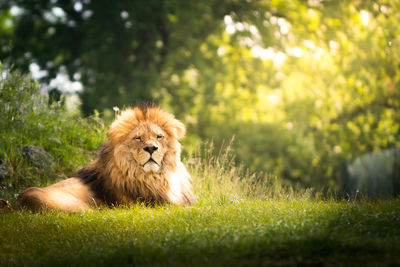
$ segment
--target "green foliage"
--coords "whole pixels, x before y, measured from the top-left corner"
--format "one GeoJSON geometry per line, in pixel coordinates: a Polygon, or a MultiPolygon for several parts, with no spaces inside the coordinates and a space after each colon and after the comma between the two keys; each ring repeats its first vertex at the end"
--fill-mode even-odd
{"type": "Polygon", "coordinates": [[[95,107],[102,112],[115,106],[133,105],[139,100],[155,99],[162,107],[169,109],[189,126],[189,137],[186,146],[212,139],[217,147],[235,135],[233,148],[237,156],[237,162],[242,162],[253,171],[272,173],[289,181],[306,186],[339,188],[344,185],[339,171],[344,162],[352,161],[362,154],[400,146],[400,77],[399,0],[363,1],[220,1],[216,0],[194,1],[175,0],[161,1],[120,1],[116,3],[103,0],[95,1],[45,1],[12,0],[0,7],[0,60],[28,71],[29,63],[34,62],[48,72],[47,80],[54,77],[63,65],[71,79],[80,79],[85,88],[81,95],[83,114],[90,114],[95,107]],[[20,12],[12,15],[9,10],[14,5],[20,7],[20,12]]]}
{"type": "Polygon", "coordinates": [[[184,81],[176,87],[192,84],[198,90],[189,117],[193,131],[199,133],[200,138],[213,138],[217,146],[235,135],[234,148],[239,160],[254,170],[271,172],[288,180],[309,186],[339,188],[343,185],[340,169],[344,161],[351,161],[364,153],[399,146],[400,126],[400,74],[398,66],[400,62],[400,46],[398,21],[396,15],[400,9],[399,1],[363,2],[323,2],[314,6],[292,1],[287,6],[279,5],[278,14],[271,14],[264,19],[265,25],[280,26],[275,32],[281,46],[272,46],[258,41],[258,34],[248,35],[252,31],[260,30],[263,26],[235,16],[228,26],[236,27],[236,31],[210,36],[204,47],[204,55],[210,54],[209,59],[213,66],[196,65],[180,78],[184,81]]]}
{"type": "Polygon", "coordinates": [[[7,167],[8,175],[1,181],[3,186],[10,187],[45,184],[53,181],[57,178],[65,178],[67,174],[71,174],[80,167],[86,164],[93,155],[93,151],[105,140],[105,130],[101,119],[97,117],[82,119],[79,113],[69,112],[58,103],[48,104],[48,99],[40,91],[38,83],[27,77],[15,71],[11,72],[0,67],[0,90],[0,158],[7,167]],[[35,167],[24,159],[21,152],[21,146],[32,145],[40,147],[52,155],[55,159],[54,164],[44,168],[35,167]]]}
{"type": "Polygon", "coordinates": [[[81,96],[84,114],[91,114],[94,109],[102,110],[116,106],[131,105],[140,100],[157,99],[161,88],[167,89],[169,94],[174,96],[180,93],[162,82],[190,66],[192,61],[198,57],[202,39],[206,38],[210,33],[223,30],[221,20],[226,13],[239,12],[247,7],[239,2],[210,0],[206,1],[184,1],[180,0],[158,1],[140,1],[120,0],[112,3],[106,0],[90,1],[79,1],[71,0],[54,2],[50,0],[40,1],[41,2],[13,0],[1,5],[0,10],[12,26],[12,31],[7,30],[6,23],[0,24],[4,37],[1,41],[0,59],[27,71],[31,60],[35,62],[48,71],[47,80],[54,77],[63,65],[72,80],[79,73],[81,82],[86,86],[81,96]],[[18,5],[20,13],[10,18],[9,10],[18,5]]]}

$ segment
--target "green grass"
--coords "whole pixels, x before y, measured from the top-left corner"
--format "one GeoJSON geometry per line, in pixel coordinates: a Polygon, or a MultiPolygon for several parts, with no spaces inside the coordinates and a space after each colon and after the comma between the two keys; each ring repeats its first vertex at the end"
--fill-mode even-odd
{"type": "Polygon", "coordinates": [[[207,266],[290,265],[297,264],[314,265],[322,264],[345,265],[381,265],[400,264],[400,201],[370,203],[366,202],[356,203],[301,200],[284,201],[236,200],[222,203],[209,199],[203,199],[196,206],[186,208],[169,206],[151,208],[138,205],[130,208],[119,208],[83,214],[67,214],[59,212],[32,214],[27,212],[0,215],[0,262],[4,265],[20,266],[25,265],[35,266],[76,265],[85,266],[112,265],[116,266],[129,265],[172,266],[202,265],[207,266]]]}

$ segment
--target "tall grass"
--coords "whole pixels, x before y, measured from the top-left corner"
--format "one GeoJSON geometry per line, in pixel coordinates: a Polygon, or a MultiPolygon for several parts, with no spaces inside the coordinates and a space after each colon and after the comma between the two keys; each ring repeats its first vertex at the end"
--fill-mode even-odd
{"type": "Polygon", "coordinates": [[[310,198],[314,193],[312,189],[297,188],[283,181],[273,174],[261,173],[251,173],[244,165],[239,165],[235,159],[235,152],[232,148],[233,138],[230,142],[217,149],[212,142],[206,142],[193,153],[186,161],[186,163],[192,176],[192,181],[194,190],[201,201],[212,201],[218,204],[222,204],[226,202],[235,202],[252,199],[263,200],[289,199],[310,198]]]}
{"type": "Polygon", "coordinates": [[[93,157],[93,152],[105,138],[104,124],[99,117],[82,118],[77,110],[72,112],[65,109],[63,105],[57,102],[50,105],[46,94],[41,93],[39,84],[30,78],[20,74],[16,71],[9,71],[0,66],[0,157],[2,164],[6,166],[8,173],[0,182],[3,190],[15,189],[23,186],[42,185],[63,178],[88,162],[93,157]],[[43,168],[31,165],[22,155],[21,146],[32,145],[42,148],[53,156],[54,162],[43,168]]]}

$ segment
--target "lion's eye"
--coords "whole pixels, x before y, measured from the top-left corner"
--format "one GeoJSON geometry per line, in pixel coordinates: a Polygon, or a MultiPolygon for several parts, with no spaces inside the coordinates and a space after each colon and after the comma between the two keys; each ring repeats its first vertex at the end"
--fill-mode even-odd
{"type": "Polygon", "coordinates": [[[142,140],[141,137],[136,137],[135,140],[140,141],[142,140]]]}
{"type": "Polygon", "coordinates": [[[163,138],[163,136],[161,135],[157,135],[157,139],[159,140],[163,138]]]}

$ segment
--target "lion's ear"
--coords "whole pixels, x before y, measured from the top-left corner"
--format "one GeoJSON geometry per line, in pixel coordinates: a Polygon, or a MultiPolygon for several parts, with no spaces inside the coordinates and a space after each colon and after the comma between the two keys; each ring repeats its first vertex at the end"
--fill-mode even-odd
{"type": "Polygon", "coordinates": [[[137,117],[135,113],[135,110],[129,109],[123,111],[111,125],[107,134],[108,138],[111,142],[115,144],[117,143],[121,143],[125,137],[129,134],[132,128],[137,122],[137,117]]]}
{"type": "Polygon", "coordinates": [[[183,123],[176,119],[173,119],[172,124],[172,128],[174,132],[175,138],[178,140],[182,139],[185,136],[186,132],[186,128],[183,123]]]}

